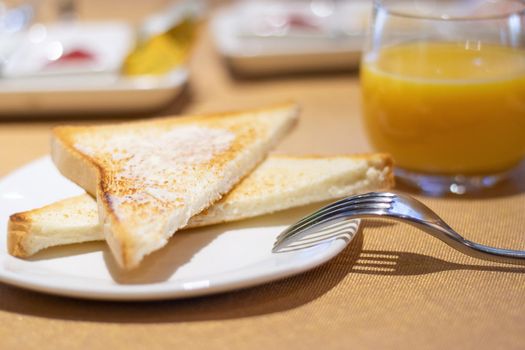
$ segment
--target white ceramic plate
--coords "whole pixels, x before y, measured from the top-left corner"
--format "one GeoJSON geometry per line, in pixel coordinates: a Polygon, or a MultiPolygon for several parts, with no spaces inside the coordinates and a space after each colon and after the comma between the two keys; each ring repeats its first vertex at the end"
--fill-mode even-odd
{"type": "Polygon", "coordinates": [[[8,255],[6,245],[6,233],[7,221],[10,214],[42,206],[57,200],[84,192],[60,175],[47,156],[26,165],[0,181],[0,282],[46,293],[90,299],[121,300],[149,300],[190,297],[232,290],[256,285],[294,275],[320,265],[337,255],[351,239],[334,239],[306,249],[274,254],[271,250],[276,237],[285,227],[319,207],[319,205],[284,212],[241,222],[179,232],[170,241],[166,247],[146,258],[140,268],[132,272],[122,272],[116,266],[107,247],[101,242],[52,248],[38,254],[30,260],[23,260],[8,255]]]}

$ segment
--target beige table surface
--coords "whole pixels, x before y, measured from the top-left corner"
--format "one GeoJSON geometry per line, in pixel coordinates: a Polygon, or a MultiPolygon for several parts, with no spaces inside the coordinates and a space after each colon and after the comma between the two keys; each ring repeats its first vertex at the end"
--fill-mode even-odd
{"type": "MultiPolygon", "coordinates": [[[[381,348],[394,349],[525,349],[525,269],[478,261],[461,255],[439,242],[408,226],[390,223],[368,222],[350,246],[329,263],[303,275],[251,289],[195,299],[145,303],[90,302],[44,295],[0,284],[0,349],[189,349],[377,349],[381,348]],[[389,255],[395,263],[391,273],[363,266],[364,257],[371,254],[389,255]]],[[[213,49],[205,31],[194,54],[190,92],[167,109],[153,115],[214,111],[257,106],[289,99],[298,100],[303,110],[300,123],[293,133],[278,147],[277,152],[298,154],[309,153],[327,154],[369,151],[360,120],[358,82],[355,74],[345,73],[252,80],[237,80],[232,78],[213,49]]],[[[471,239],[488,244],[525,249],[525,172],[521,171],[513,181],[483,198],[422,199],[454,227],[471,239]]],[[[48,153],[49,129],[61,121],[0,122],[0,177],[29,161],[48,153]]]]}

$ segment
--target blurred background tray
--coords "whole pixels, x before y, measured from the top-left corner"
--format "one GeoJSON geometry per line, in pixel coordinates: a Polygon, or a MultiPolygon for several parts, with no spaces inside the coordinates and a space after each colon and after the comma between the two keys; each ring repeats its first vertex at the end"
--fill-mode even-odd
{"type": "Polygon", "coordinates": [[[179,68],[164,75],[156,77],[124,77],[118,74],[73,76],[66,79],[62,77],[37,77],[12,80],[0,80],[0,100],[2,101],[0,114],[4,115],[25,114],[29,112],[33,115],[56,113],[76,113],[121,112],[138,112],[152,110],[162,107],[174,99],[182,90],[188,79],[188,70],[184,68],[179,68]]]}
{"type": "Polygon", "coordinates": [[[117,20],[91,21],[63,18],[53,22],[41,22],[36,20],[30,7],[23,5],[11,8],[0,17],[0,117],[17,117],[23,115],[37,116],[58,114],[70,116],[105,113],[120,114],[131,112],[138,113],[158,110],[171,102],[183,89],[190,75],[186,62],[196,30],[196,10],[186,3],[177,3],[143,19],[140,24],[117,20]]]}
{"type": "Polygon", "coordinates": [[[359,61],[369,16],[371,12],[371,1],[289,1],[279,2],[273,1],[253,2],[249,1],[236,3],[219,11],[213,19],[211,29],[217,49],[235,72],[246,75],[258,75],[289,72],[317,71],[355,69],[359,61]]]}

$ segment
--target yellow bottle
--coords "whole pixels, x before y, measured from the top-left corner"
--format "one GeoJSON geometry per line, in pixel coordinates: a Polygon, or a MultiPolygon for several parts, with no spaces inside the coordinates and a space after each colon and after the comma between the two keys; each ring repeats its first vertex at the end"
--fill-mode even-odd
{"type": "Polygon", "coordinates": [[[125,59],[122,70],[124,75],[161,75],[166,73],[185,62],[190,52],[192,45],[195,40],[197,28],[197,24],[195,18],[187,17],[164,33],[155,35],[143,42],[139,43],[136,47],[125,59]]]}

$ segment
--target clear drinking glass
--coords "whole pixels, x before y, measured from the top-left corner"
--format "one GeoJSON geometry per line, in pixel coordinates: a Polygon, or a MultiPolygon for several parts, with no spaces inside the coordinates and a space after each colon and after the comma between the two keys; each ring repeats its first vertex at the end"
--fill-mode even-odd
{"type": "Polygon", "coordinates": [[[525,157],[525,3],[517,0],[445,0],[433,1],[383,0],[375,2],[373,19],[361,65],[361,80],[365,126],[371,143],[377,150],[390,153],[396,163],[396,174],[399,180],[410,184],[429,194],[439,195],[452,192],[458,194],[480,191],[497,183],[525,157]]]}

